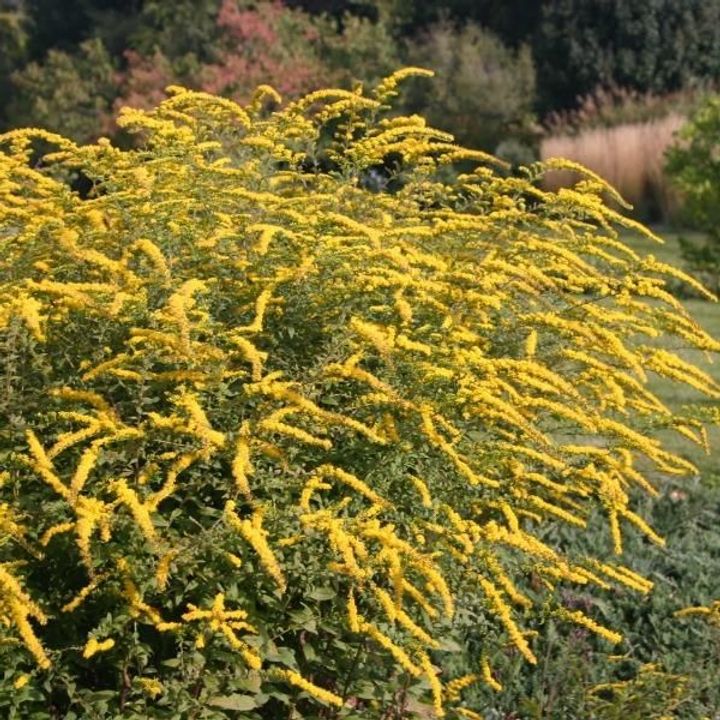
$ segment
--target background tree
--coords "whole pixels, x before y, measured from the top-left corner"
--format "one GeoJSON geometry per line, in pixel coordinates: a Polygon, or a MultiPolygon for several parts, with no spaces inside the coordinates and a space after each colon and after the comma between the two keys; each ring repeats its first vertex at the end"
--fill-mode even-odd
{"type": "Polygon", "coordinates": [[[535,87],[535,74],[529,48],[523,47],[516,51],[509,49],[492,33],[474,24],[457,27],[445,20],[430,27],[411,43],[408,50],[408,59],[412,64],[433,69],[437,75],[431,80],[416,81],[408,95],[408,104],[411,110],[422,111],[436,125],[453,133],[463,142],[471,146],[494,151],[500,141],[511,136],[529,135],[532,124],[532,110],[535,87]]]}
{"type": "Polygon", "coordinates": [[[27,47],[26,19],[23,13],[14,6],[7,2],[0,2],[0,97],[7,100],[0,104],[0,127],[9,120],[7,99],[12,97],[13,88],[11,80],[11,74],[22,65],[26,57],[27,47]]]}
{"type": "Polygon", "coordinates": [[[646,0],[641,3],[630,0],[554,0],[543,4],[542,20],[536,30],[533,42],[533,52],[538,71],[539,105],[541,111],[572,107],[581,96],[587,95],[599,85],[627,87],[645,91],[667,92],[687,85],[720,77],[720,1],[690,0],[680,3],[669,0],[646,0]]]}
{"type": "Polygon", "coordinates": [[[81,43],[77,52],[73,54],[56,49],[50,50],[43,64],[33,62],[12,76],[16,92],[10,109],[16,123],[41,126],[48,129],[62,131],[78,142],[86,142],[109,130],[108,115],[118,91],[115,64],[100,39],[91,39],[81,43]]]}
{"type": "Polygon", "coordinates": [[[684,221],[704,233],[704,240],[699,243],[684,240],[683,245],[685,257],[693,268],[702,275],[705,281],[716,290],[720,290],[720,96],[715,95],[708,98],[695,112],[688,123],[680,132],[677,143],[668,152],[667,171],[684,196],[684,221]]]}

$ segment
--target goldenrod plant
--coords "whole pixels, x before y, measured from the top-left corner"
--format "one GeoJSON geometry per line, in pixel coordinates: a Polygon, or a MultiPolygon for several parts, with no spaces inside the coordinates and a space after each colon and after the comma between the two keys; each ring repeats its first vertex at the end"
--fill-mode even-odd
{"type": "Polygon", "coordinates": [[[463,700],[466,687],[483,683],[490,695],[503,685],[487,658],[500,647],[534,665],[545,619],[590,631],[606,646],[622,643],[622,631],[562,601],[564,588],[652,590],[652,582],[627,567],[622,539],[636,533],[659,545],[664,541],[634,509],[636,494],[656,494],[653,476],[695,473],[693,464],[664,448],[654,431],[669,427],[704,447],[704,427],[694,414],[675,415],[648,387],[648,375],[658,374],[717,399],[720,387],[658,338],[716,353],[720,345],[697,325],[664,285],[677,277],[705,292],[690,277],[624,245],[617,228],[651,233],[602,203],[611,190],[597,177],[568,162],[549,160],[510,176],[492,157],[460,147],[418,116],[397,117],[390,107],[401,79],[426,72],[408,67],[368,91],[320,90],[271,112],[277,93],[264,85],[247,106],[176,86],[154,111],[123,110],[118,121],[138,142],[124,151],[103,140],[85,147],[35,128],[0,135],[0,464],[0,698],[12,717],[315,718],[407,717],[419,705],[438,717],[479,718],[483,708],[463,700]],[[559,524],[581,533],[598,510],[607,522],[607,543],[590,556],[571,552],[552,535],[559,524]],[[541,190],[542,174],[558,168],[584,173],[582,182],[554,193],[541,190]],[[467,674],[453,677],[448,660],[470,657],[467,674]],[[391,174],[387,192],[373,191],[372,174],[391,174]]]}

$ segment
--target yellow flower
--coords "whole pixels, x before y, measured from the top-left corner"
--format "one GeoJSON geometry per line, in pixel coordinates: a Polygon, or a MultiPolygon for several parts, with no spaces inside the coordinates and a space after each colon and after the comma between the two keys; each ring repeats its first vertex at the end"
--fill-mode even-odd
{"type": "Polygon", "coordinates": [[[618,633],[600,625],[580,611],[571,611],[563,608],[556,611],[559,617],[579,625],[604,638],[614,645],[622,642],[623,637],[618,633]]]}
{"type": "Polygon", "coordinates": [[[326,704],[342,707],[344,703],[343,699],[335,693],[320,687],[303,678],[299,673],[291,670],[281,670],[278,674],[291,684],[326,704]]]}
{"type": "Polygon", "coordinates": [[[99,652],[104,652],[108,651],[114,647],[115,641],[111,638],[99,642],[96,638],[90,638],[83,649],[83,657],[87,659],[91,658],[94,655],[99,652]]]}
{"type": "MultiPolygon", "coordinates": [[[[225,505],[225,517],[230,525],[240,533],[256,552],[262,565],[275,582],[281,592],[285,592],[286,584],[284,574],[266,539],[266,532],[260,527],[256,527],[253,522],[245,519],[241,520],[235,512],[235,504],[232,500],[225,505]]],[[[261,516],[256,509],[254,517],[258,520],[261,516]]]]}
{"type": "Polygon", "coordinates": [[[138,677],[133,680],[140,686],[142,691],[154,699],[164,693],[164,687],[160,681],[155,678],[138,677]]]}
{"type": "Polygon", "coordinates": [[[434,715],[441,718],[445,716],[443,704],[443,690],[435,669],[432,665],[427,654],[423,652],[420,655],[420,664],[431,689],[433,697],[433,701],[434,715]]]}
{"type": "Polygon", "coordinates": [[[487,685],[497,692],[502,691],[503,687],[493,676],[491,668],[487,658],[482,658],[481,665],[482,678],[487,685]]]}

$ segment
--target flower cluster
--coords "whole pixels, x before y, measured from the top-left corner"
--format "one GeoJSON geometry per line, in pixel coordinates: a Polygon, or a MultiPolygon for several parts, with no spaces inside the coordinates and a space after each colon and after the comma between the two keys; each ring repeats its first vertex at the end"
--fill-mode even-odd
{"type": "MultiPolygon", "coordinates": [[[[498,171],[493,158],[461,148],[420,119],[384,115],[407,69],[384,81],[374,93],[323,90],[274,112],[178,88],[154,111],[124,110],[118,122],[143,140],[138,149],[121,150],[104,141],[82,147],[37,129],[0,135],[0,352],[6,359],[7,389],[0,403],[0,457],[12,458],[0,491],[0,639],[17,638],[43,669],[79,651],[89,661],[107,662],[123,643],[122,622],[142,623],[167,653],[168,642],[203,653],[236,651],[249,672],[332,706],[342,706],[354,691],[334,677],[276,658],[270,637],[292,634],[285,623],[317,585],[330,586],[338,631],[373,646],[392,670],[424,683],[436,715],[478,716],[461,695],[474,682],[501,690],[483,651],[475,673],[451,680],[437,670],[443,664],[443,634],[470,607],[493,621],[496,635],[463,625],[467,647],[507,644],[531,663],[536,662],[531,617],[548,612],[616,644],[622,637],[579,610],[562,606],[561,587],[621,585],[645,594],[653,585],[622,564],[623,537],[630,532],[663,541],[632,508],[637,492],[655,493],[651,473],[694,473],[692,464],[664,448],[654,429],[667,426],[705,448],[704,428],[695,418],[675,415],[647,383],[653,373],[717,399],[720,386],[673,351],[672,341],[715,353],[719,348],[668,292],[664,282],[680,273],[623,245],[616,228],[651,234],[604,204],[605,185],[589,172],[575,188],[546,193],[536,181],[560,162],[532,165],[521,178],[498,171]],[[568,556],[550,540],[545,528],[557,523],[582,532],[593,513],[607,517],[609,544],[594,556],[568,556]],[[44,629],[68,616],[88,617],[115,607],[114,637],[99,623],[65,646],[44,629]],[[79,568],[57,588],[37,580],[74,551],[79,568]],[[394,157],[394,193],[374,194],[365,181],[369,167],[389,172],[394,157]],[[67,183],[79,174],[92,188],[82,196],[67,183]]],[[[136,685],[152,696],[163,693],[164,679],[138,677],[136,685]]]]}

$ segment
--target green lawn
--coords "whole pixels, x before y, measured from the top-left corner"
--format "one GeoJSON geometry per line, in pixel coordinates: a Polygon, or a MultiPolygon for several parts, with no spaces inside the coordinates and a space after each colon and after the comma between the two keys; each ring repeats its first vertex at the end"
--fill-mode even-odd
{"type": "MultiPolygon", "coordinates": [[[[682,454],[697,465],[703,475],[720,470],[720,427],[709,428],[712,450],[709,456],[674,432],[669,431],[660,433],[667,445],[668,449],[682,454]]],[[[652,253],[659,260],[682,268],[683,264],[678,237],[680,233],[661,228],[654,228],[654,231],[664,239],[665,243],[661,245],[647,238],[634,235],[623,238],[629,245],[642,253],[652,253]]],[[[699,402],[705,404],[712,402],[690,387],[655,376],[650,380],[652,390],[662,397],[672,408],[678,409],[685,405],[699,402]]],[[[720,304],[697,299],[687,299],[682,301],[690,313],[706,331],[714,337],[720,338],[720,304]]],[[[720,383],[720,356],[713,358],[700,351],[686,349],[676,344],[667,346],[686,360],[692,362],[705,371],[720,383]]],[[[691,240],[700,239],[700,234],[691,232],[682,232],[683,236],[691,240]]]]}

